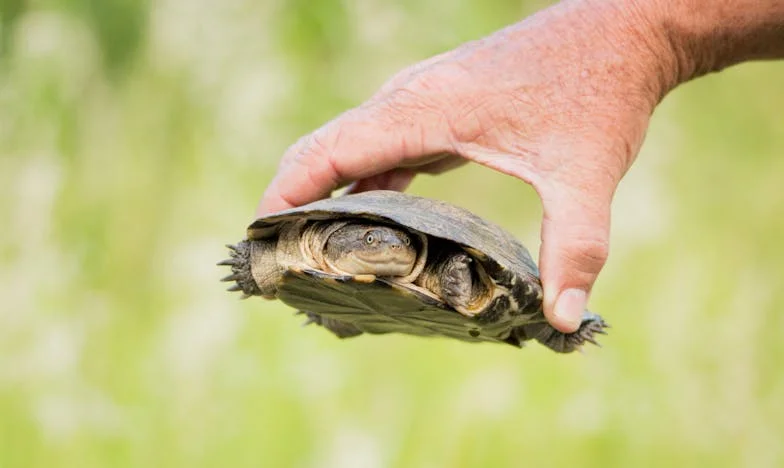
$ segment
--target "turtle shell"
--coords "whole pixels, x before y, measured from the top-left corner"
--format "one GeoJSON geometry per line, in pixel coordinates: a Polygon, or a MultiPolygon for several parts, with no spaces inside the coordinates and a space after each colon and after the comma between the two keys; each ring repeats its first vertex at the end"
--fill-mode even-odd
{"type": "Polygon", "coordinates": [[[290,267],[284,273],[278,288],[278,299],[307,314],[311,320],[344,337],[367,333],[378,334],[396,332],[423,336],[440,335],[467,341],[494,341],[520,346],[526,340],[535,339],[559,352],[570,352],[586,341],[593,341],[592,334],[606,326],[599,316],[586,312],[583,323],[590,325],[575,334],[561,334],[548,325],[542,311],[542,291],[538,268],[525,247],[508,232],[464,209],[445,202],[392,191],[372,191],[326,199],[259,218],[247,228],[248,240],[261,240],[277,236],[287,223],[298,221],[325,221],[350,218],[401,226],[438,242],[446,241],[457,245],[478,261],[489,277],[509,293],[496,296],[484,310],[472,317],[461,314],[443,302],[417,290],[383,278],[331,274],[304,267],[290,267]]]}

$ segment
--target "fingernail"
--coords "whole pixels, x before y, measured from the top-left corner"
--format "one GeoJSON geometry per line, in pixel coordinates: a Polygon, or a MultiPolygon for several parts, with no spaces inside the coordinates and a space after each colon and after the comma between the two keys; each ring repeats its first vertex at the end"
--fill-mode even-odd
{"type": "Polygon", "coordinates": [[[568,289],[561,292],[556,302],[554,309],[554,315],[557,321],[573,330],[578,329],[582,320],[582,316],[586,306],[587,300],[587,295],[585,291],[578,289],[568,289]]]}

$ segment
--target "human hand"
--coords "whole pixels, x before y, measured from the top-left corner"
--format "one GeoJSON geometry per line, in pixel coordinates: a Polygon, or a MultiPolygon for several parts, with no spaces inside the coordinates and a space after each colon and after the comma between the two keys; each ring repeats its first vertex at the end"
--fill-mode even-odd
{"type": "Polygon", "coordinates": [[[266,191],[258,209],[259,215],[301,205],[329,196],[332,191],[353,181],[352,192],[376,189],[404,190],[417,173],[438,174],[470,160],[531,183],[542,200],[544,210],[539,261],[544,291],[544,312],[552,326],[566,333],[577,330],[590,291],[608,255],[611,199],[619,182],[639,151],[652,110],[670,89],[698,73],[699,63],[689,60],[657,21],[662,10],[653,8],[657,1],[577,1],[561,3],[484,39],[467,44],[401,71],[363,105],[344,113],[295,144],[284,155],[278,173],[266,191]]]}

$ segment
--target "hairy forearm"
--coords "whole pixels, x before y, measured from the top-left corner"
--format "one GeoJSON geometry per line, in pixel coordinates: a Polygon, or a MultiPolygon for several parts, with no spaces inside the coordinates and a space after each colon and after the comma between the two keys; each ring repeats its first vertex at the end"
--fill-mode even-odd
{"type": "Polygon", "coordinates": [[[683,82],[745,61],[784,58],[784,1],[780,0],[638,0],[649,13],[671,47],[675,57],[675,80],[683,82]]]}

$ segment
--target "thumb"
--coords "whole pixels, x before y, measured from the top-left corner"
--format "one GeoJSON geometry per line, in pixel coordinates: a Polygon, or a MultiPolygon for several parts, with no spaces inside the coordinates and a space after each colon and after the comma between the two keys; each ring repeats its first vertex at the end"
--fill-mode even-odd
{"type": "Polygon", "coordinates": [[[575,187],[551,187],[551,193],[541,193],[544,211],[541,235],[540,262],[541,275],[544,291],[544,314],[552,326],[563,332],[574,332],[579,328],[591,289],[608,256],[610,217],[610,207],[612,192],[601,185],[582,184],[575,187]]]}

